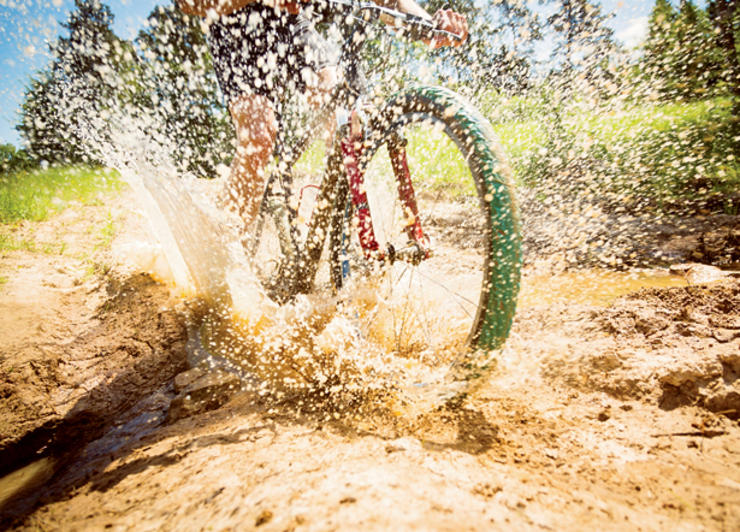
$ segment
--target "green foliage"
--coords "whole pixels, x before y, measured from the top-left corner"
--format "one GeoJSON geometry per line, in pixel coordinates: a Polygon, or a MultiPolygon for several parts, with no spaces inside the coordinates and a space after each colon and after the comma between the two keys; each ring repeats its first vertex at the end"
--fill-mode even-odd
{"type": "MultiPolygon", "coordinates": [[[[574,98],[587,98],[593,100],[604,100],[625,92],[625,80],[622,74],[627,58],[626,52],[618,46],[614,40],[613,31],[607,24],[610,15],[603,14],[599,4],[591,0],[552,0],[546,3],[552,6],[554,10],[547,19],[547,25],[550,29],[552,42],[547,79],[549,105],[558,108],[574,98]]],[[[540,96],[544,94],[538,86],[532,92],[540,96]]]]}
{"type": "Polygon", "coordinates": [[[657,0],[649,21],[649,35],[644,47],[644,55],[641,65],[642,75],[645,81],[658,90],[664,102],[678,99],[698,99],[705,98],[709,95],[726,93],[726,87],[720,86],[722,80],[723,58],[715,38],[715,34],[707,11],[698,7],[691,1],[684,1],[677,10],[666,0],[657,0]]]}
{"type": "MultiPolygon", "coordinates": [[[[736,138],[740,138],[740,86],[740,0],[709,0],[707,11],[715,34],[715,40],[722,67],[720,73],[721,79],[734,99],[733,112],[735,118],[734,133],[736,138]]],[[[734,152],[736,157],[740,157],[740,141],[737,141],[734,152]]]]}
{"type": "Polygon", "coordinates": [[[556,6],[555,12],[548,17],[547,23],[557,34],[557,39],[551,55],[552,62],[556,65],[561,58],[563,62],[560,66],[565,72],[568,72],[597,64],[614,49],[613,32],[605,23],[609,17],[602,14],[600,6],[596,3],[589,0],[560,0],[550,3],[556,6]]]}
{"type": "Polygon", "coordinates": [[[69,161],[82,159],[80,151],[65,133],[67,129],[60,114],[60,103],[62,99],[61,85],[55,80],[51,70],[44,70],[31,79],[25,93],[22,105],[20,122],[16,127],[33,157],[40,160],[53,161],[69,161]]]}
{"type": "Polygon", "coordinates": [[[512,162],[518,181],[527,186],[554,195],[577,196],[612,208],[635,210],[652,207],[668,210],[705,210],[717,212],[732,211],[740,200],[740,165],[732,152],[736,142],[732,134],[733,120],[732,103],[729,97],[685,103],[649,103],[593,108],[576,101],[567,106],[556,103],[551,94],[544,89],[537,98],[515,101],[509,106],[488,108],[489,115],[512,162]]]}
{"type": "Polygon", "coordinates": [[[78,162],[96,159],[95,146],[100,139],[86,137],[101,133],[96,123],[104,119],[108,111],[134,99],[137,67],[132,45],[118,38],[111,28],[113,16],[109,8],[98,0],[75,0],[75,8],[62,26],[68,31],[68,36],[60,38],[49,46],[54,59],[52,65],[31,81],[26,91],[18,129],[32,156],[51,162],[78,162]]]}
{"type": "Polygon", "coordinates": [[[137,117],[150,124],[147,134],[168,149],[173,160],[200,176],[215,176],[215,166],[227,160],[232,150],[230,143],[234,133],[228,114],[222,106],[204,37],[196,19],[184,15],[172,5],[154,8],[146,27],[136,39],[144,58],[138,56],[133,43],[119,39],[112,30],[113,16],[109,7],[98,0],[75,0],[75,7],[63,25],[69,33],[50,45],[54,60],[49,67],[32,78],[26,91],[18,129],[31,155],[39,160],[72,164],[100,159],[99,148],[108,143],[121,117],[137,117]]]}
{"type": "Polygon", "coordinates": [[[10,234],[0,231],[0,251],[17,251],[21,250],[35,252],[36,247],[34,242],[28,239],[16,238],[10,234]]]}
{"type": "Polygon", "coordinates": [[[0,144],[0,174],[5,174],[31,168],[35,163],[31,158],[26,150],[22,149],[18,150],[11,144],[0,144]]]}
{"type": "Polygon", "coordinates": [[[60,211],[73,204],[95,204],[99,202],[101,194],[117,190],[121,187],[117,174],[86,166],[58,167],[53,166],[43,169],[18,171],[14,173],[0,175],[0,223],[10,223],[22,220],[36,221],[46,219],[49,215],[60,211]]]}
{"type": "Polygon", "coordinates": [[[513,0],[502,0],[495,2],[481,2],[473,0],[429,0],[421,3],[431,14],[442,8],[452,9],[466,16],[470,29],[468,40],[463,47],[438,49],[430,55],[441,64],[439,70],[452,77],[458,85],[464,85],[469,92],[478,93],[495,88],[510,91],[521,91],[530,85],[534,63],[533,52],[535,43],[542,38],[542,29],[539,20],[527,3],[513,0]]]}

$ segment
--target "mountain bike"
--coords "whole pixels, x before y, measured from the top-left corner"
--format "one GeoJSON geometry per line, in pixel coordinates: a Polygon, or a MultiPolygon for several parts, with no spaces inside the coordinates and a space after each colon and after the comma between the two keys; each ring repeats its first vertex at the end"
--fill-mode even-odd
{"type": "Polygon", "coordinates": [[[401,90],[382,101],[364,86],[357,58],[380,22],[394,21],[395,31],[417,39],[431,39],[440,34],[431,22],[370,3],[326,0],[321,15],[342,22],[344,42],[339,63],[340,81],[313,123],[293,142],[280,141],[276,153],[277,166],[269,177],[249,251],[257,274],[272,298],[281,303],[322,285],[336,291],[340,300],[353,299],[353,317],[360,325],[360,334],[383,339],[394,354],[455,357],[463,350],[487,351],[500,348],[509,333],[516,305],[520,279],[521,247],[518,214],[508,169],[488,121],[466,99],[443,87],[415,86],[401,90]],[[327,117],[337,113],[347,117],[338,127],[319,184],[303,185],[294,168],[327,117]],[[308,195],[316,196],[309,214],[304,215],[308,195]]]}

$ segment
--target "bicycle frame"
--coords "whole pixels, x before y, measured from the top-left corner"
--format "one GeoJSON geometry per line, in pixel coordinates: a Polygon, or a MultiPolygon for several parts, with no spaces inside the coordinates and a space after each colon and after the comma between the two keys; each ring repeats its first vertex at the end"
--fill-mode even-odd
{"type": "MultiPolygon", "coordinates": [[[[348,195],[359,224],[358,228],[360,243],[365,258],[383,263],[400,260],[417,264],[431,255],[428,242],[419,219],[416,197],[408,166],[405,140],[399,136],[392,138],[387,144],[400,200],[411,221],[405,229],[410,245],[397,251],[389,244],[388,249],[382,249],[376,238],[365,188],[365,177],[363,171],[363,150],[366,140],[363,133],[353,135],[350,124],[358,119],[358,109],[362,94],[346,83],[356,65],[353,58],[364,43],[366,35],[357,36],[357,26],[345,43],[340,64],[344,70],[344,78],[333,91],[326,104],[318,113],[319,117],[291,147],[281,143],[275,151],[281,166],[270,176],[264,196],[258,232],[262,230],[264,210],[271,211],[277,228],[283,255],[290,264],[288,273],[281,281],[290,285],[282,288],[289,294],[306,293],[312,290],[332,216],[345,216],[344,207],[348,195]],[[339,107],[351,109],[349,123],[338,128],[325,171],[320,183],[315,207],[311,214],[306,238],[302,246],[296,233],[294,221],[297,213],[288,206],[290,171],[308,146],[323,117],[332,116],[339,107]],[[277,181],[281,190],[275,190],[277,181]]],[[[374,11],[378,17],[387,15],[418,25],[420,19],[371,4],[354,4],[336,0],[327,3],[353,12],[357,10],[374,11]]],[[[369,124],[389,122],[375,110],[369,124]]]]}

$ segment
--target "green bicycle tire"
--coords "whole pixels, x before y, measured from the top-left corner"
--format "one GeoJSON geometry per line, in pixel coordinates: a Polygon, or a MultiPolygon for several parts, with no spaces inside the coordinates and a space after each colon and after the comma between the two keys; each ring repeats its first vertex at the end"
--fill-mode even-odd
{"type": "MultiPolygon", "coordinates": [[[[407,124],[432,120],[443,124],[446,133],[454,142],[466,161],[476,187],[485,226],[485,247],[480,297],[466,343],[475,350],[488,351],[501,348],[510,332],[516,308],[521,276],[521,239],[519,218],[510,171],[489,122],[464,98],[445,88],[421,86],[404,90],[391,97],[375,117],[370,119],[360,169],[364,172],[375,153],[386,143],[393,132],[407,124]]],[[[337,249],[341,246],[342,235],[346,233],[347,183],[343,179],[339,185],[329,236],[330,258],[332,278],[336,288],[341,288],[343,282],[342,267],[337,249]]]]}

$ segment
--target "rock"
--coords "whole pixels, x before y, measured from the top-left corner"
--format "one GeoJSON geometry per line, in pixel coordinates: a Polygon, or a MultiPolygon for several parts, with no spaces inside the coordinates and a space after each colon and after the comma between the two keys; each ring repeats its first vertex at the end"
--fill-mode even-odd
{"type": "Polygon", "coordinates": [[[705,284],[712,283],[727,277],[729,274],[716,267],[703,264],[692,264],[683,274],[688,282],[693,285],[700,284],[705,284]]]}
{"type": "Polygon", "coordinates": [[[174,391],[178,394],[184,390],[188,386],[206,374],[208,370],[202,366],[198,366],[196,367],[178,374],[174,380],[174,391]]]}
{"type": "Polygon", "coordinates": [[[691,355],[684,356],[677,355],[673,363],[663,367],[658,379],[661,384],[679,387],[685,383],[697,383],[709,379],[719,377],[722,373],[722,366],[717,359],[709,356],[703,358],[691,360],[691,355]]]}
{"type": "Polygon", "coordinates": [[[724,353],[719,356],[721,363],[733,371],[735,374],[740,375],[740,353],[724,353]]]}
{"type": "Polygon", "coordinates": [[[681,263],[677,264],[671,264],[669,267],[669,272],[673,274],[679,275],[683,275],[686,271],[694,265],[694,263],[681,263]]]}
{"type": "Polygon", "coordinates": [[[727,343],[740,336],[740,331],[728,329],[724,329],[720,328],[713,331],[713,336],[718,342],[723,343],[727,343]]]}
{"type": "Polygon", "coordinates": [[[270,522],[273,517],[273,513],[268,510],[263,510],[258,516],[255,521],[255,527],[259,527],[270,522]]]}
{"type": "Polygon", "coordinates": [[[705,326],[709,325],[709,316],[696,309],[688,308],[683,310],[680,316],[686,321],[694,323],[700,325],[705,326]]]}
{"type": "MultiPolygon", "coordinates": [[[[226,403],[241,387],[241,381],[236,375],[217,369],[202,375],[183,388],[177,396],[172,400],[168,413],[168,421],[171,422],[203,412],[215,409],[226,403]]],[[[187,380],[184,376],[181,381],[187,380]]]]}
{"type": "Polygon", "coordinates": [[[728,386],[709,397],[705,402],[705,407],[709,410],[718,414],[724,415],[732,419],[740,419],[740,391],[736,388],[728,386]]]}
{"type": "Polygon", "coordinates": [[[611,352],[613,353],[596,353],[588,359],[588,363],[596,370],[607,372],[615,370],[622,367],[623,363],[618,354],[611,352]]]}
{"type": "Polygon", "coordinates": [[[700,251],[707,259],[716,264],[728,264],[736,262],[740,259],[740,227],[736,223],[735,227],[724,227],[704,232],[700,238],[701,245],[700,251]]]}
{"type": "Polygon", "coordinates": [[[681,335],[685,337],[690,337],[709,338],[713,337],[713,331],[708,327],[700,324],[686,323],[678,323],[676,326],[676,332],[681,335]]]}
{"type": "Polygon", "coordinates": [[[740,329],[740,316],[736,315],[716,315],[711,317],[710,324],[714,327],[728,329],[740,329]]]}

